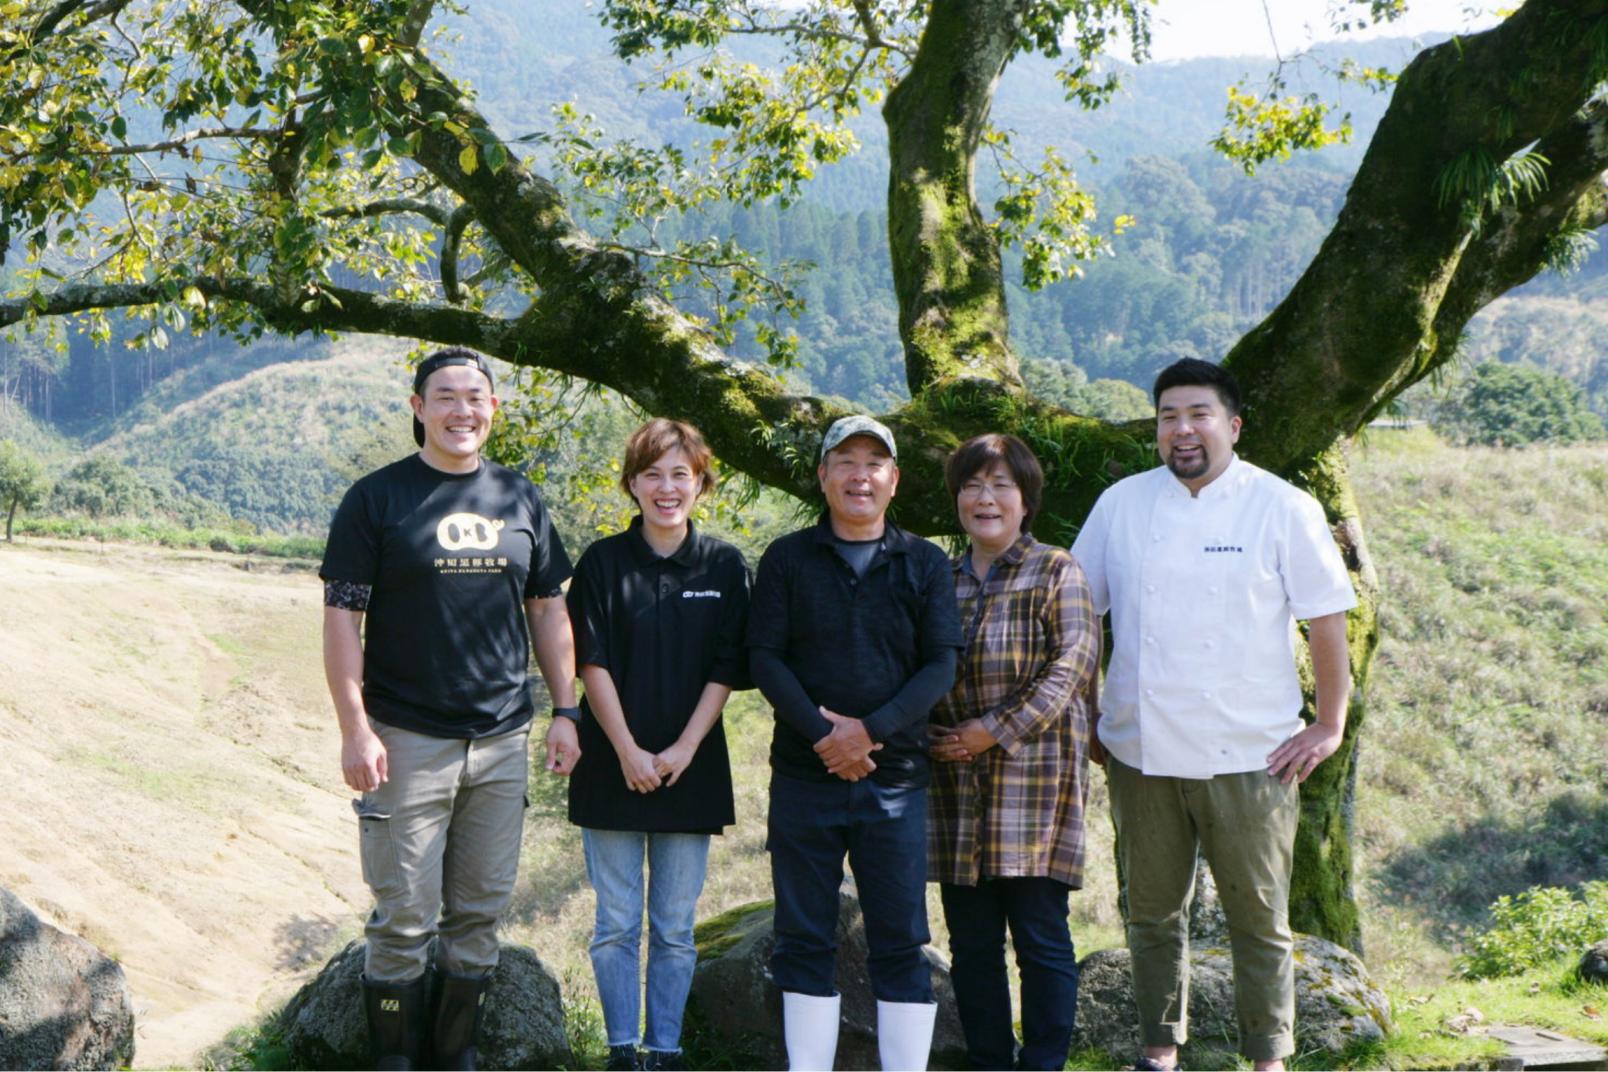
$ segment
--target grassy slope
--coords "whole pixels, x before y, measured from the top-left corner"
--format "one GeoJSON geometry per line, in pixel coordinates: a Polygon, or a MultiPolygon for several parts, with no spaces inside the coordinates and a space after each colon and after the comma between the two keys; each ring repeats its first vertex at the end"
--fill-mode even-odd
{"type": "Polygon", "coordinates": [[[1608,874],[1608,695],[1608,448],[1452,451],[1421,432],[1376,432],[1355,460],[1368,533],[1384,592],[1381,645],[1373,682],[1372,711],[1362,754],[1358,809],[1362,845],[1365,936],[1373,970],[1387,980],[1413,984],[1445,976],[1458,935],[1479,921],[1494,897],[1536,884],[1566,885],[1608,874]]]}

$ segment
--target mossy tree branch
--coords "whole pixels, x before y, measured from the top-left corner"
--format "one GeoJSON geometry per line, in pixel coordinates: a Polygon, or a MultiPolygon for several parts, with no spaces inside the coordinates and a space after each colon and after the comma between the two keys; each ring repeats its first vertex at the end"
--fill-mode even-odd
{"type": "Polygon", "coordinates": [[[908,385],[913,397],[941,378],[972,374],[1012,385],[1021,384],[1016,360],[1008,344],[1007,315],[999,241],[976,205],[975,163],[998,81],[1019,40],[1020,5],[1010,0],[936,0],[907,73],[887,97],[883,111],[889,138],[889,237],[908,385]]]}

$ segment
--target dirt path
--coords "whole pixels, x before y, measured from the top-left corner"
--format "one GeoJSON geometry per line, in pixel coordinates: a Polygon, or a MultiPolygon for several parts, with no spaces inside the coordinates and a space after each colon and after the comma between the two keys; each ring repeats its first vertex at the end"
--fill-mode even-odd
{"type": "Polygon", "coordinates": [[[34,542],[0,547],[0,866],[1,883],[54,922],[94,943],[125,966],[136,1001],[138,1067],[192,1065],[197,1052],[286,995],[342,938],[356,934],[368,900],[356,863],[348,798],[336,771],[337,738],[319,666],[319,585],[313,573],[240,557],[116,545],[34,542]]]}

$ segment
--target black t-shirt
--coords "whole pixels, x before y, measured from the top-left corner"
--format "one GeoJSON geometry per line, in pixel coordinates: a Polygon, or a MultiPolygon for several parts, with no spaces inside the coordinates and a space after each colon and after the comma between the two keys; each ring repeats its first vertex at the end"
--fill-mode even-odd
{"type": "Polygon", "coordinates": [[[528,681],[529,639],[523,601],[559,595],[572,567],[535,486],[523,475],[486,460],[469,475],[441,472],[414,455],[364,476],[347,492],[332,521],[320,577],[372,586],[365,622],[363,698],[369,715],[387,724],[441,738],[476,738],[510,731],[531,720],[533,707],[528,681]]]}
{"type": "MultiPolygon", "coordinates": [[[[642,536],[640,517],[624,532],[592,544],[580,559],[567,598],[577,649],[577,665],[596,665],[608,670],[634,741],[654,754],[673,744],[687,724],[707,683],[749,688],[744,641],[749,602],[749,573],[740,553],[731,545],[691,530],[681,546],[667,558],[657,555],[642,536]]],[[[713,833],[735,821],[730,763],[722,723],[717,721],[676,783],[642,795],[628,787],[612,745],[584,699],[580,735],[582,756],[569,781],[569,818],[574,824],[595,829],[684,833],[713,833]]]]}
{"type": "Polygon", "coordinates": [[[863,721],[870,737],[885,746],[872,756],[877,766],[871,778],[884,785],[925,786],[928,780],[926,725],[930,709],[951,687],[962,638],[952,573],[947,557],[938,547],[888,523],[863,578],[846,562],[827,519],[813,527],[783,536],[768,546],[757,569],[748,634],[753,677],[778,716],[770,755],[773,771],[811,781],[834,781],[812,747],[830,728],[817,706],[863,721]]]}

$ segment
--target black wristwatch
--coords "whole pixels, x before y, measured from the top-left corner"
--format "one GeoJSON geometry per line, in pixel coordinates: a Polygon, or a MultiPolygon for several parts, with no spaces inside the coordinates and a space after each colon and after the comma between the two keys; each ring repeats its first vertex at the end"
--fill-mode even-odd
{"type": "Polygon", "coordinates": [[[567,707],[553,706],[551,715],[555,718],[564,718],[576,723],[581,720],[581,712],[580,708],[576,706],[567,707]]]}

